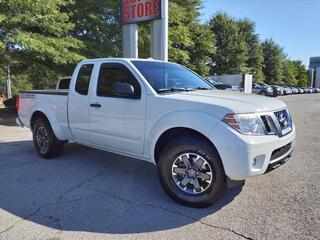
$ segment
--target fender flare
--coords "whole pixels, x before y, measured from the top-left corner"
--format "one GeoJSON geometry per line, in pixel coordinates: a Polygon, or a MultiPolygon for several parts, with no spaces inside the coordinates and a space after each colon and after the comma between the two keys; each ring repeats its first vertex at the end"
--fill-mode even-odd
{"type": "Polygon", "coordinates": [[[35,103],[31,108],[29,118],[29,124],[31,131],[31,124],[32,118],[36,112],[40,112],[44,114],[48,120],[51,127],[54,133],[58,140],[66,140],[65,136],[61,128],[58,120],[55,114],[54,113],[47,104],[43,103],[35,103]]]}
{"type": "Polygon", "coordinates": [[[195,131],[199,132],[207,138],[214,144],[210,138],[210,136],[215,127],[221,122],[221,120],[207,113],[196,110],[181,110],[168,113],[157,120],[150,129],[146,139],[146,148],[150,156],[151,162],[156,163],[154,156],[155,148],[158,141],[162,134],[171,129],[176,128],[188,128],[195,131]]]}

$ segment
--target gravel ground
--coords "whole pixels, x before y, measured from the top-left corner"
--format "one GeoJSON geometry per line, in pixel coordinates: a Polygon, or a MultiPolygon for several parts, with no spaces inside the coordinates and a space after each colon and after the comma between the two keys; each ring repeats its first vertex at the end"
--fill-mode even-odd
{"type": "Polygon", "coordinates": [[[34,151],[29,130],[16,127],[12,117],[5,115],[0,116],[0,239],[45,239],[49,240],[68,239],[220,239],[320,239],[320,94],[279,97],[288,104],[288,106],[297,128],[297,136],[296,149],[291,159],[283,166],[265,175],[248,179],[243,186],[238,186],[230,190],[219,203],[212,207],[204,209],[195,209],[182,206],[172,201],[165,193],[159,184],[156,167],[149,163],[85,147],[72,143],[65,146],[64,152],[59,158],[52,160],[41,160],[34,151]]]}

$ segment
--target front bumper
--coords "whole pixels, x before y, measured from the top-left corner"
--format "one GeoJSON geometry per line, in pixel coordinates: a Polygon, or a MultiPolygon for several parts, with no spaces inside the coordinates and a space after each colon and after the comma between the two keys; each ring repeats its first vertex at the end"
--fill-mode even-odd
{"type": "Polygon", "coordinates": [[[252,136],[244,135],[234,130],[222,121],[213,131],[211,135],[211,140],[217,149],[222,161],[226,175],[232,180],[243,180],[249,177],[263,174],[271,169],[275,166],[285,162],[286,159],[290,156],[294,149],[295,145],[296,130],[294,124],[292,126],[292,131],[288,134],[282,137],[276,135],[256,136],[252,136]]]}

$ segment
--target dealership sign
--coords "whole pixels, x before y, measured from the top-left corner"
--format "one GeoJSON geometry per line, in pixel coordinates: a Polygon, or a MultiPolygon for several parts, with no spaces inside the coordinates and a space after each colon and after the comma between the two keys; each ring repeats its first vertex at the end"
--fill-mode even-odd
{"type": "Polygon", "coordinates": [[[122,0],[121,14],[122,24],[129,24],[136,23],[144,21],[148,21],[162,18],[161,9],[161,0],[122,0]]]}

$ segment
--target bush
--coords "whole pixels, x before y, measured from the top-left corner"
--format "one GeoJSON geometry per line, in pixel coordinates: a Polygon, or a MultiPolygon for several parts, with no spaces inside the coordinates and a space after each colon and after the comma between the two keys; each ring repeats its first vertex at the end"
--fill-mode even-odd
{"type": "Polygon", "coordinates": [[[4,101],[3,100],[3,104],[4,104],[6,108],[16,108],[16,98],[15,96],[11,98],[4,101]]]}

